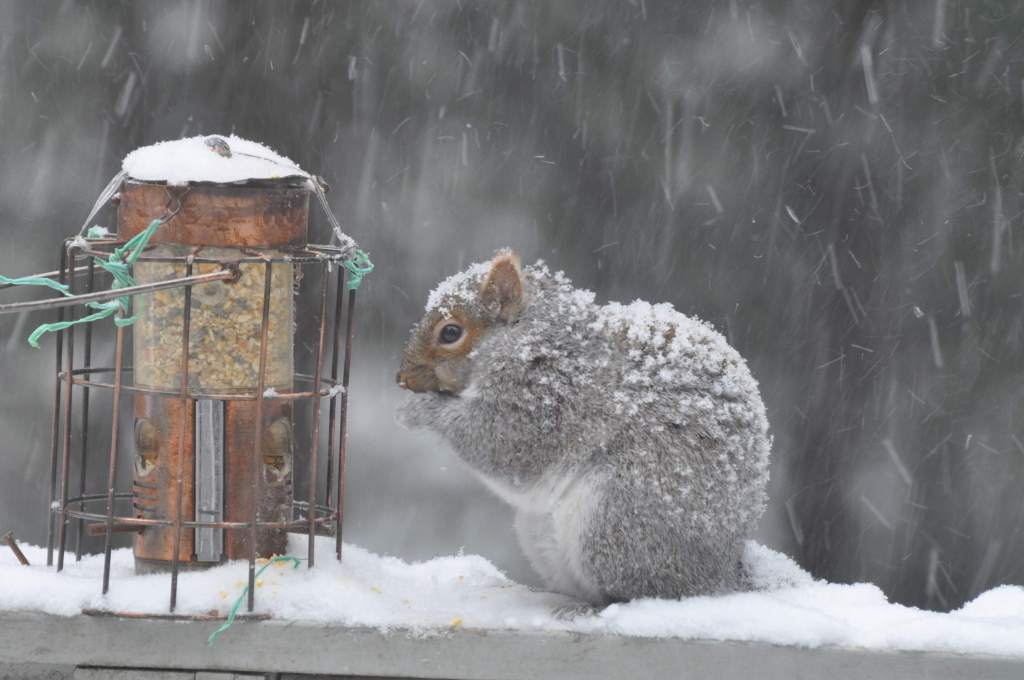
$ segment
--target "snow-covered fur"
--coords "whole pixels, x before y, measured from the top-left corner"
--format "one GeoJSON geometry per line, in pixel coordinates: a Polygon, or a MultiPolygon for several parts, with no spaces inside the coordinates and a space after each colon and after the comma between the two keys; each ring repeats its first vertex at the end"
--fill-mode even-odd
{"type": "Polygon", "coordinates": [[[487,486],[517,509],[516,529],[523,551],[551,588],[596,605],[642,597],[677,597],[749,588],[741,563],[744,540],[751,536],[765,507],[770,441],[764,406],[744,360],[710,325],[675,311],[670,304],[595,305],[593,293],[575,288],[561,272],[553,274],[541,263],[520,270],[516,256],[507,252],[447,279],[430,297],[424,317],[412,333],[398,378],[401,385],[415,391],[399,409],[399,420],[407,426],[428,428],[440,433],[487,486]],[[467,346],[445,353],[437,331],[451,322],[464,326],[467,346]]]}

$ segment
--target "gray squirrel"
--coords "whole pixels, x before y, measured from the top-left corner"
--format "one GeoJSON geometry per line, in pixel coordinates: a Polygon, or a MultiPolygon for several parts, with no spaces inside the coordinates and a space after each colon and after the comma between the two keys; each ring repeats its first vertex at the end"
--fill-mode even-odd
{"type": "Polygon", "coordinates": [[[755,382],[741,356],[708,324],[677,312],[668,303],[595,304],[593,292],[578,289],[560,272],[552,274],[542,262],[522,269],[516,253],[506,250],[447,279],[429,297],[424,318],[413,328],[397,378],[399,386],[412,392],[398,410],[399,423],[433,430],[447,439],[462,460],[496,494],[516,508],[515,532],[529,561],[549,587],[591,608],[642,597],[675,598],[751,588],[742,560],[745,541],[750,538],[765,507],[770,441],[765,410],[755,382]]]}

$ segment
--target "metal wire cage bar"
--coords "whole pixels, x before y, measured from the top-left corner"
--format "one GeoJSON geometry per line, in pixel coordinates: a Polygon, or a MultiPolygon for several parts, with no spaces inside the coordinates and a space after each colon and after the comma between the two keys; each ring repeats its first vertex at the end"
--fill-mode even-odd
{"type": "MultiPolygon", "coordinates": [[[[126,365],[126,326],[116,327],[113,366],[94,366],[94,332],[85,330],[80,366],[76,368],[75,325],[57,332],[50,458],[49,496],[46,516],[48,565],[52,565],[55,551],[57,571],[63,569],[72,524],[76,559],[81,559],[83,536],[103,536],[103,593],[109,589],[113,534],[173,530],[169,607],[171,613],[176,608],[182,539],[186,532],[207,529],[248,533],[248,611],[255,607],[255,567],[258,556],[257,534],[268,529],[308,535],[307,566],[315,565],[317,534],[335,537],[335,558],[341,560],[349,378],[351,370],[356,290],[347,290],[346,250],[333,246],[309,245],[289,252],[243,249],[241,257],[229,258],[206,255],[200,247],[185,255],[145,254],[138,261],[166,263],[186,269],[183,277],[143,284],[119,291],[119,296],[180,289],[182,304],[180,379],[177,390],[135,383],[133,367],[126,365]],[[253,403],[257,430],[269,403],[310,403],[313,412],[309,448],[303,460],[295,450],[294,469],[304,463],[308,484],[306,500],[292,500],[290,520],[261,517],[260,503],[264,439],[259,433],[252,437],[251,514],[247,520],[187,518],[183,505],[188,478],[183,450],[190,418],[179,418],[177,468],[173,480],[173,511],[159,518],[118,513],[118,506],[135,497],[135,491],[118,490],[116,481],[123,445],[119,438],[123,417],[122,395],[126,393],[177,400],[183,414],[200,398],[253,403]],[[211,281],[236,282],[241,264],[262,265],[263,275],[258,370],[255,390],[216,391],[197,388],[190,363],[191,313],[194,287],[211,281]],[[317,268],[320,277],[311,374],[292,373],[293,390],[268,389],[271,289],[275,263],[317,268]],[[109,390],[113,396],[105,488],[91,493],[87,487],[87,466],[103,463],[93,450],[97,437],[89,437],[91,390],[109,390]],[[320,476],[321,409],[328,408],[326,475],[320,476]],[[220,265],[216,272],[195,274],[195,265],[220,265]],[[76,495],[69,495],[69,481],[76,474],[79,481],[76,495]],[[77,442],[73,434],[76,411],[80,422],[77,442]],[[103,512],[91,507],[103,503],[103,512]]],[[[59,269],[49,273],[68,285],[71,298],[0,306],[0,312],[52,309],[58,321],[73,320],[77,313],[67,300],[113,299],[113,293],[97,292],[92,258],[106,255],[125,241],[107,239],[86,242],[68,240],[62,244],[59,269]],[[85,278],[86,293],[76,294],[76,278],[85,278]]],[[[91,405],[94,416],[98,402],[91,405]]]]}

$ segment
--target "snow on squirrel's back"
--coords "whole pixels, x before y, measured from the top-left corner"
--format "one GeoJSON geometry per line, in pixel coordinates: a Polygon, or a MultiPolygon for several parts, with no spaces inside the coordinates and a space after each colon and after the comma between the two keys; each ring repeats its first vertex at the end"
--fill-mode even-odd
{"type": "Polygon", "coordinates": [[[591,329],[624,339],[637,370],[627,377],[627,382],[646,382],[653,380],[679,383],[688,388],[710,387],[715,395],[735,398],[756,388],[756,384],[741,384],[744,375],[748,375],[743,358],[726,342],[725,338],[704,321],[680,313],[669,303],[654,304],[637,300],[627,305],[611,302],[600,308],[596,320],[591,325],[591,329]],[[708,384],[708,379],[725,378],[708,384]]]}
{"type": "Polygon", "coordinates": [[[123,160],[122,169],[130,178],[146,181],[165,181],[170,184],[195,182],[235,183],[251,180],[281,179],[288,177],[308,178],[309,174],[292,161],[260,143],[232,135],[224,136],[199,136],[155,143],[132,151],[123,160]],[[207,144],[207,140],[217,137],[224,140],[230,149],[230,156],[219,154],[207,144]]]}
{"type": "Polygon", "coordinates": [[[714,398],[734,416],[766,425],[766,415],[757,384],[741,355],[708,323],[677,311],[668,303],[653,304],[638,300],[627,305],[611,302],[598,309],[596,320],[590,324],[590,328],[622,343],[626,352],[627,366],[622,383],[611,397],[632,415],[670,393],[685,395],[686,409],[702,405],[708,396],[714,398]],[[659,385],[670,388],[668,393],[663,389],[657,389],[659,385]]]}

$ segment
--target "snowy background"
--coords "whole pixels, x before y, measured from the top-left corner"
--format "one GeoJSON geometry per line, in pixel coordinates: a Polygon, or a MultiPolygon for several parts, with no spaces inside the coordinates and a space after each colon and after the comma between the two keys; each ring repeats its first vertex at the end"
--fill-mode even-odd
{"type": "MultiPolygon", "coordinates": [[[[641,0],[346,2],[110,2],[17,0],[0,6],[0,272],[15,276],[54,268],[60,238],[74,231],[128,150],[163,139],[221,131],[263,141],[332,184],[331,202],[346,228],[372,255],[378,269],[363,288],[354,398],[345,539],[374,551],[417,560],[465,549],[485,556],[517,581],[533,579],[512,537],[510,513],[464,472],[439,440],[393,426],[394,376],[402,343],[433,285],[464,265],[511,244],[529,261],[541,257],[605,299],[666,301],[714,323],[747,358],[762,387],[775,437],[772,502],[759,540],[791,555],[815,576],[836,582],[869,581],[898,602],[945,611],[998,584],[1024,582],[1024,478],[1021,175],[1024,152],[1024,7],[1010,2],[941,0],[918,2],[783,0],[777,2],[641,0]]],[[[23,340],[38,318],[0,317],[0,522],[34,544],[43,543],[53,344],[32,351],[23,340]]],[[[107,436],[97,426],[93,444],[104,452],[107,436]]]]}

